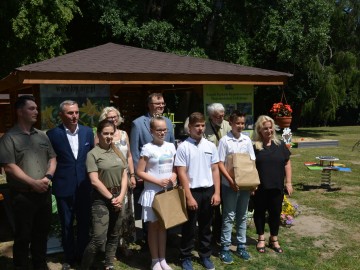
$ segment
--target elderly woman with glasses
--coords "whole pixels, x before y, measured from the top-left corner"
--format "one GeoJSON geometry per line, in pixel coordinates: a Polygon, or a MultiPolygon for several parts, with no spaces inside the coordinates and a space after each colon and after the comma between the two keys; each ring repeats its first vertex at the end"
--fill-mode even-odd
{"type": "MultiPolygon", "coordinates": [[[[106,119],[113,122],[117,128],[113,136],[113,142],[115,146],[119,149],[127,160],[128,164],[129,188],[125,198],[125,203],[122,209],[122,217],[123,221],[122,223],[120,235],[121,235],[119,248],[123,255],[128,256],[132,254],[128,248],[128,243],[134,240],[135,231],[134,206],[132,189],[136,187],[136,182],[133,161],[130,149],[129,139],[126,131],[119,129],[120,124],[124,122],[124,119],[116,108],[112,107],[105,107],[102,112],[99,118],[99,122],[106,119]]],[[[97,138],[95,138],[95,143],[97,143],[97,138]]]]}

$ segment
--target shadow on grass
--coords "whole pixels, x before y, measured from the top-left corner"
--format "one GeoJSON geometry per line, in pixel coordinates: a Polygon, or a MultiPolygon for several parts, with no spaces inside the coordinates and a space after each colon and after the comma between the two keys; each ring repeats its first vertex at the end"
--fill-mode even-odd
{"type": "Polygon", "coordinates": [[[294,132],[294,135],[301,137],[305,137],[320,138],[324,136],[331,136],[335,137],[339,135],[338,134],[328,131],[330,130],[326,130],[320,129],[322,130],[314,129],[315,130],[309,129],[305,129],[307,130],[296,130],[298,131],[294,132]]]}
{"type": "Polygon", "coordinates": [[[333,192],[341,190],[341,187],[333,187],[330,185],[318,184],[320,185],[315,185],[300,183],[296,184],[293,186],[297,189],[295,190],[304,191],[308,191],[320,189],[325,190],[328,192],[333,192]]]}

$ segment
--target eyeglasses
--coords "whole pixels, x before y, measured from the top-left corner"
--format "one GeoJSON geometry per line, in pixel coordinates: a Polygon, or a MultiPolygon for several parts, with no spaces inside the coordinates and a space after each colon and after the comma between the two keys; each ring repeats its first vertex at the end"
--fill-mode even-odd
{"type": "Polygon", "coordinates": [[[154,131],[157,133],[163,133],[161,132],[167,133],[168,131],[168,129],[155,129],[154,131]]]}
{"type": "Polygon", "coordinates": [[[107,120],[113,120],[118,118],[118,116],[109,116],[111,117],[106,117],[107,120]]]}
{"type": "Polygon", "coordinates": [[[166,103],[162,102],[158,102],[156,103],[150,103],[157,106],[166,106],[166,103]]]}

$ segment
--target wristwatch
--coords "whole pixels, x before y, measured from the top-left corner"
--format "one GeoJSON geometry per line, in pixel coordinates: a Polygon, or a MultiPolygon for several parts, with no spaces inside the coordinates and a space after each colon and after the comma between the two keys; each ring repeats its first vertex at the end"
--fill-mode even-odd
{"type": "Polygon", "coordinates": [[[47,174],[44,176],[50,180],[53,180],[53,176],[50,174],[47,174]]]}

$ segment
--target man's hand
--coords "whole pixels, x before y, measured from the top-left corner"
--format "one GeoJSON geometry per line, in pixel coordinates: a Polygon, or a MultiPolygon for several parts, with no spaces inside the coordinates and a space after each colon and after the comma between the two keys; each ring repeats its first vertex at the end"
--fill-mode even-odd
{"type": "Polygon", "coordinates": [[[234,180],[230,181],[229,180],[229,184],[231,188],[234,192],[238,192],[239,190],[239,189],[234,180]]]}
{"type": "Polygon", "coordinates": [[[198,209],[198,205],[196,201],[192,196],[191,198],[187,199],[187,206],[189,210],[196,210],[198,209]]]}
{"type": "Polygon", "coordinates": [[[221,200],[219,195],[218,194],[214,194],[211,199],[211,204],[212,206],[216,206],[220,204],[221,200]]]}
{"type": "Polygon", "coordinates": [[[36,192],[39,193],[43,193],[47,191],[49,187],[50,182],[51,182],[48,178],[44,177],[44,178],[36,180],[33,181],[31,185],[32,189],[36,192]]]}

